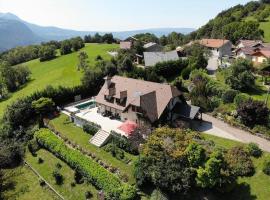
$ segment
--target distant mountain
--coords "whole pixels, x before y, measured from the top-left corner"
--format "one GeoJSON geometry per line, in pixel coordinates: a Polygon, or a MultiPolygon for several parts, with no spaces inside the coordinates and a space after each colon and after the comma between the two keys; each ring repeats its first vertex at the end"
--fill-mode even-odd
{"type": "MultiPolygon", "coordinates": [[[[23,20],[11,13],[0,13],[0,21],[1,19],[0,28],[0,51],[2,51],[17,46],[33,44],[38,43],[45,41],[56,40],[62,40],[77,36],[81,36],[82,37],[86,35],[92,35],[98,32],[102,35],[108,32],[92,31],[80,31],[65,29],[60,28],[51,26],[42,26],[30,23],[23,20]]],[[[157,28],[155,29],[151,29],[128,31],[112,32],[115,37],[120,39],[124,39],[130,36],[141,33],[152,33],[158,36],[166,35],[174,31],[180,33],[187,34],[195,30],[191,28],[157,28]]]]}
{"type": "Polygon", "coordinates": [[[40,43],[43,39],[33,33],[25,24],[20,22],[21,21],[5,19],[0,18],[0,51],[2,51],[18,46],[30,45],[31,44],[40,43]]]}
{"type": "Polygon", "coordinates": [[[154,28],[152,29],[145,29],[141,30],[127,31],[117,32],[113,32],[113,34],[116,38],[123,39],[124,39],[131,36],[142,33],[150,33],[154,34],[159,37],[163,35],[167,35],[172,32],[176,32],[184,34],[187,34],[196,30],[192,28],[154,28]]]}

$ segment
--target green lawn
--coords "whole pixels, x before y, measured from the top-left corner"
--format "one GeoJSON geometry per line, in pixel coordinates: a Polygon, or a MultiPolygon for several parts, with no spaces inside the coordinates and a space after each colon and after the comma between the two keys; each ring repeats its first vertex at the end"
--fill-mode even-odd
{"type": "Polygon", "coordinates": [[[85,193],[86,191],[90,191],[93,195],[93,199],[97,199],[97,192],[98,192],[95,187],[91,185],[86,183],[80,184],[76,184],[75,188],[71,186],[71,183],[74,182],[74,171],[66,164],[59,159],[57,158],[49,152],[43,149],[42,149],[37,152],[37,157],[33,157],[30,153],[27,153],[26,158],[27,162],[39,172],[43,178],[51,184],[65,199],[70,200],[84,200],[85,198],[85,193]],[[56,166],[57,163],[61,163],[62,167],[59,171],[63,175],[64,179],[64,180],[63,184],[59,186],[60,185],[55,184],[55,180],[52,174],[55,169],[57,169],[56,166]],[[40,164],[38,162],[38,158],[43,158],[44,162],[40,164]]]}
{"type": "MultiPolygon", "coordinates": [[[[44,89],[48,85],[56,86],[60,85],[70,87],[75,86],[80,84],[80,80],[82,76],[82,72],[77,71],[78,56],[78,52],[67,55],[61,56],[54,59],[50,61],[45,62],[41,62],[37,59],[28,62],[24,65],[28,66],[32,73],[31,77],[31,81],[21,89],[11,94],[10,98],[4,101],[0,102],[0,117],[2,116],[5,108],[12,102],[21,97],[29,95],[38,90],[44,89]]],[[[86,51],[89,57],[89,65],[94,68],[95,64],[95,59],[97,55],[101,55],[105,59],[109,59],[110,55],[106,52],[116,48],[119,46],[116,44],[86,44],[86,47],[81,50],[86,51]]]]}
{"type": "MultiPolygon", "coordinates": [[[[268,153],[264,152],[262,157],[260,158],[253,158],[253,162],[255,166],[256,171],[254,175],[251,177],[239,178],[238,181],[238,185],[235,190],[228,195],[226,195],[226,199],[248,200],[251,199],[265,200],[269,199],[270,195],[270,176],[265,175],[262,171],[263,164],[265,160],[270,160],[270,153],[268,153]]],[[[203,134],[206,140],[212,140],[218,146],[220,146],[226,148],[230,148],[237,145],[241,144],[241,143],[230,140],[217,137],[211,135],[203,134]]]]}
{"type": "Polygon", "coordinates": [[[95,155],[108,164],[110,164],[115,167],[119,168],[121,172],[126,174],[129,178],[129,183],[135,183],[135,181],[133,175],[133,164],[136,158],[137,157],[127,153],[125,153],[125,156],[132,160],[132,164],[126,164],[123,162],[115,158],[109,153],[105,151],[101,148],[99,148],[89,143],[90,135],[85,133],[82,129],[74,125],[74,123],[70,122],[68,117],[67,116],[62,114],[57,118],[53,119],[50,123],[54,126],[54,128],[63,134],[64,136],[80,145],[81,147],[86,149],[94,153],[95,153],[95,155]]]}
{"type": "MultiPolygon", "coordinates": [[[[265,101],[267,96],[267,92],[268,92],[266,87],[264,86],[263,85],[262,81],[260,77],[256,77],[255,85],[254,89],[253,89],[246,93],[256,100],[263,101],[263,102],[265,101]]],[[[225,84],[225,75],[226,71],[222,70],[224,71],[219,71],[216,75],[217,80],[224,84],[225,84]]],[[[268,106],[270,109],[270,98],[268,101],[268,106]]]]}
{"type": "Polygon", "coordinates": [[[8,190],[5,191],[4,194],[6,200],[32,200],[30,199],[37,200],[59,200],[59,199],[49,188],[45,187],[41,187],[39,184],[39,179],[29,168],[25,166],[21,166],[14,169],[5,170],[5,178],[9,179],[4,183],[7,184],[8,190]]]}

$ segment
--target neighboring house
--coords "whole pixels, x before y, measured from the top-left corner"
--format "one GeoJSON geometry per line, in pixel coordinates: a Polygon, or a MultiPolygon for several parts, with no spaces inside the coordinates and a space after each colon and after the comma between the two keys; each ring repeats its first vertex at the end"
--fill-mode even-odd
{"type": "Polygon", "coordinates": [[[236,44],[236,49],[242,48],[255,47],[261,47],[263,43],[261,40],[239,40],[236,44]]]}
{"type": "Polygon", "coordinates": [[[237,58],[242,58],[251,60],[252,59],[252,55],[255,51],[254,52],[254,48],[250,47],[243,47],[245,48],[240,48],[235,50],[236,59],[237,58]]]}
{"type": "Polygon", "coordinates": [[[206,47],[211,50],[214,56],[222,57],[227,56],[231,56],[232,54],[232,44],[229,40],[221,39],[203,39],[198,42],[201,44],[201,45],[206,47]]]}
{"type": "Polygon", "coordinates": [[[133,43],[130,41],[121,41],[120,44],[120,49],[128,50],[132,48],[133,43]]]}
{"type": "Polygon", "coordinates": [[[179,59],[177,52],[178,51],[171,51],[169,52],[144,52],[144,55],[145,67],[149,67],[154,66],[158,63],[161,62],[170,61],[174,61],[179,59]]]}
{"type": "Polygon", "coordinates": [[[254,63],[258,65],[263,63],[264,62],[268,60],[266,59],[270,59],[270,49],[262,49],[262,50],[255,52],[252,54],[252,60],[254,63]]]}
{"type": "Polygon", "coordinates": [[[145,52],[159,52],[163,51],[163,46],[160,45],[156,43],[152,42],[151,42],[149,43],[148,43],[143,46],[145,50],[145,52]]]}
{"type": "Polygon", "coordinates": [[[105,83],[96,97],[96,104],[100,113],[112,116],[122,121],[131,121],[140,126],[151,126],[156,122],[164,120],[172,122],[180,118],[189,119],[194,119],[197,115],[199,111],[199,107],[192,106],[188,105],[184,99],[183,95],[177,88],[170,85],[151,82],[119,76],[105,77],[105,83]]]}

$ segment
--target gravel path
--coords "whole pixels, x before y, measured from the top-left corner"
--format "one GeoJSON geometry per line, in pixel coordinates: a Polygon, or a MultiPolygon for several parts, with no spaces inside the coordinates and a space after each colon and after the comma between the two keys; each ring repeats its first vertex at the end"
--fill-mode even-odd
{"type": "Polygon", "coordinates": [[[231,126],[222,121],[215,118],[211,116],[204,114],[203,115],[203,120],[204,120],[201,124],[197,123],[195,124],[195,128],[199,131],[216,136],[224,138],[242,142],[244,143],[248,143],[252,142],[257,143],[260,147],[262,149],[265,151],[270,152],[270,141],[267,140],[257,136],[253,135],[248,132],[242,130],[231,126]]]}

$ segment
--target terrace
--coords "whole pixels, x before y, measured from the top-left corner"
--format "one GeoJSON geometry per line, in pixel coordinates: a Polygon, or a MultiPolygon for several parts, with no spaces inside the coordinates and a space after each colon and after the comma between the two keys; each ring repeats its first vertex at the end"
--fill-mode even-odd
{"type": "Polygon", "coordinates": [[[119,119],[108,113],[100,113],[99,108],[100,107],[96,107],[95,101],[96,100],[93,99],[82,102],[65,108],[64,109],[63,113],[69,116],[74,115],[74,122],[77,126],[81,127],[87,122],[91,122],[100,125],[102,130],[108,133],[112,131],[124,136],[128,136],[133,129],[135,128],[133,124],[129,123],[129,121],[124,122],[119,120],[119,119]],[[126,127],[129,126],[131,127],[126,127]]]}

